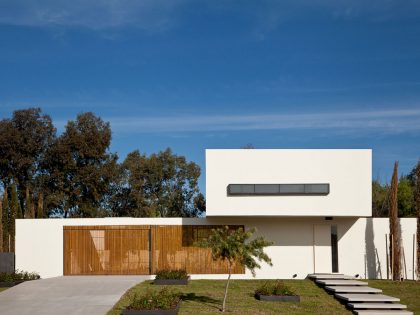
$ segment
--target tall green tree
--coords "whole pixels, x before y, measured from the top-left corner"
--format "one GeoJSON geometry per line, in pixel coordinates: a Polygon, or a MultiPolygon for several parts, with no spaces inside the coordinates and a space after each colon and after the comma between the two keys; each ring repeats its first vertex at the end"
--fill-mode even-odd
{"type": "Polygon", "coordinates": [[[10,238],[10,251],[13,252],[15,251],[15,233],[16,229],[15,220],[23,218],[22,208],[21,208],[18,196],[16,185],[14,185],[16,184],[12,185],[11,195],[10,210],[9,230],[10,238]]]}
{"type": "Polygon", "coordinates": [[[391,184],[390,195],[390,203],[389,207],[390,211],[390,217],[389,221],[390,225],[390,260],[392,268],[392,276],[393,280],[400,280],[401,272],[401,259],[400,246],[401,242],[400,237],[401,233],[400,233],[398,217],[398,162],[395,162],[394,167],[391,184]]]}
{"type": "Polygon", "coordinates": [[[213,229],[211,235],[205,240],[197,244],[203,247],[207,247],[211,249],[213,260],[217,261],[221,260],[227,262],[229,273],[225,288],[224,298],[222,304],[221,311],[225,313],[226,307],[226,303],[229,285],[233,268],[235,264],[241,264],[251,271],[252,275],[255,276],[255,269],[261,267],[259,262],[264,262],[272,266],[271,258],[264,252],[264,248],[273,244],[272,242],[266,240],[262,237],[258,237],[250,240],[256,230],[252,229],[245,232],[243,228],[236,229],[232,229],[227,226],[223,227],[224,228],[213,229]]]}
{"type": "Polygon", "coordinates": [[[386,185],[382,185],[378,180],[374,180],[372,183],[372,216],[375,217],[387,217],[389,213],[389,200],[388,202],[389,194],[389,187],[386,185]]]}
{"type": "Polygon", "coordinates": [[[44,210],[44,196],[43,192],[40,192],[38,196],[37,209],[36,217],[39,218],[43,218],[45,217],[44,210]]]}
{"type": "Polygon", "coordinates": [[[56,131],[49,116],[43,114],[40,108],[30,108],[28,109],[18,110],[14,111],[12,118],[0,121],[0,152],[0,179],[3,184],[3,188],[12,184],[16,184],[20,204],[23,209],[25,201],[25,192],[27,187],[33,188],[36,180],[44,171],[42,168],[42,161],[46,152],[54,139],[56,131]]]}
{"type": "Polygon", "coordinates": [[[2,201],[1,200],[2,206],[2,213],[3,233],[3,238],[2,236],[3,242],[3,250],[4,252],[8,252],[10,251],[9,240],[9,234],[10,226],[9,221],[10,223],[9,215],[10,217],[10,211],[8,199],[8,191],[7,186],[4,191],[2,201]]]}
{"type": "Polygon", "coordinates": [[[25,206],[24,217],[27,218],[34,218],[35,216],[34,209],[34,205],[31,194],[29,188],[30,187],[26,187],[25,198],[25,206]]]}
{"type": "Polygon", "coordinates": [[[129,153],[121,166],[119,182],[115,190],[115,194],[110,203],[114,215],[119,216],[152,217],[192,217],[201,215],[205,210],[205,202],[204,197],[200,192],[198,186],[198,179],[200,175],[200,167],[196,164],[192,162],[188,162],[185,157],[176,155],[168,148],[164,151],[148,156],[137,151],[129,153]]]}
{"type": "Polygon", "coordinates": [[[401,176],[398,185],[398,212],[400,217],[415,217],[415,206],[414,193],[415,189],[413,184],[407,176],[401,176]]]}
{"type": "Polygon", "coordinates": [[[92,113],[78,114],[76,121],[69,121],[63,133],[53,144],[47,154],[44,162],[49,175],[47,189],[49,193],[47,202],[53,214],[66,217],[95,217],[108,215],[103,207],[104,197],[109,190],[117,169],[117,155],[109,152],[111,137],[110,125],[92,113]]]}

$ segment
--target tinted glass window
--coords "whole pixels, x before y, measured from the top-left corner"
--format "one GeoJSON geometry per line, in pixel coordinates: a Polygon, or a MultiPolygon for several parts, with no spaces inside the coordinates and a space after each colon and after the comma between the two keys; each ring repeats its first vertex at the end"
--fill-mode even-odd
{"type": "Polygon", "coordinates": [[[280,185],[276,184],[256,184],[255,187],[255,193],[258,194],[279,194],[280,191],[279,188],[280,185]]]}
{"type": "Polygon", "coordinates": [[[281,184],[280,187],[280,193],[285,194],[302,194],[306,191],[305,190],[304,184],[281,184]]]}
{"type": "Polygon", "coordinates": [[[232,184],[228,186],[228,192],[231,194],[238,194],[242,193],[242,189],[241,186],[243,185],[241,185],[232,184]]]}
{"type": "Polygon", "coordinates": [[[247,194],[253,194],[255,192],[254,187],[256,185],[245,184],[240,186],[242,186],[242,193],[247,194]]]}
{"type": "Polygon", "coordinates": [[[329,192],[329,184],[306,184],[305,187],[305,193],[310,194],[328,194],[329,192]]]}

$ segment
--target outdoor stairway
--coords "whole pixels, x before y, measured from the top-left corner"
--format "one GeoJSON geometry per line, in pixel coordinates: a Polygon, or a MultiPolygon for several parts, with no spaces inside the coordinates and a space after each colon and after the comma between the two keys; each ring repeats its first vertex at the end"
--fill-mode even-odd
{"type": "Polygon", "coordinates": [[[325,289],[334,293],[363,293],[367,294],[376,293],[382,293],[382,290],[365,286],[360,286],[354,285],[352,286],[325,286],[325,289]]]}
{"type": "Polygon", "coordinates": [[[341,274],[309,274],[308,277],[324,288],[329,294],[334,294],[335,298],[346,304],[346,307],[352,310],[354,314],[363,315],[412,315],[413,313],[406,310],[406,305],[395,303],[400,301],[400,299],[382,294],[382,290],[369,287],[367,282],[355,280],[354,277],[348,276],[341,274]]]}

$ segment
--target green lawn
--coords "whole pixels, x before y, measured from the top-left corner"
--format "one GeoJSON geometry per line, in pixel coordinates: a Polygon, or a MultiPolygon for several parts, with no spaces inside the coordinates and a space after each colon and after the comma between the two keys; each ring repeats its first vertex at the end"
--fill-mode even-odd
{"type": "Polygon", "coordinates": [[[0,292],[4,291],[5,290],[9,288],[4,288],[0,287],[0,292]]]}
{"type": "MultiPolygon", "coordinates": [[[[318,287],[310,280],[283,280],[288,286],[301,296],[301,303],[281,302],[265,302],[256,300],[253,296],[253,293],[256,288],[265,282],[265,280],[232,280],[229,290],[227,304],[227,314],[249,315],[276,314],[313,314],[326,315],[343,314],[350,315],[351,313],[342,305],[322,289],[318,287]]],[[[223,298],[224,288],[226,282],[221,280],[194,280],[187,286],[170,286],[184,293],[185,297],[180,310],[179,314],[192,314],[196,315],[211,314],[220,314],[219,308],[223,298]]],[[[107,315],[119,315],[124,308],[130,303],[127,292],[107,315]]],[[[138,284],[128,291],[142,292],[148,288],[159,289],[159,286],[155,286],[149,281],[138,284]]]]}
{"type": "Polygon", "coordinates": [[[406,280],[401,282],[397,281],[383,280],[367,280],[370,286],[376,288],[382,289],[384,294],[400,298],[401,299],[401,303],[407,305],[407,309],[415,314],[420,314],[420,282],[406,280]]]}

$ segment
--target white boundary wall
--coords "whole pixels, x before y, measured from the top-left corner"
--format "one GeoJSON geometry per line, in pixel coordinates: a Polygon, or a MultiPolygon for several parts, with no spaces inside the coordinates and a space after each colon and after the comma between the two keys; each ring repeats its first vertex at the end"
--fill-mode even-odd
{"type": "MultiPolygon", "coordinates": [[[[257,278],[292,278],[295,273],[298,278],[305,278],[308,273],[314,273],[314,225],[338,225],[338,236],[339,272],[351,275],[359,274],[363,278],[387,278],[385,236],[389,230],[388,218],[335,218],[331,221],[326,221],[322,218],[317,217],[297,218],[269,218],[257,217],[251,218],[237,217],[225,218],[186,219],[178,218],[108,218],[86,219],[24,219],[16,220],[16,269],[39,272],[42,278],[54,277],[63,275],[63,226],[114,225],[168,225],[243,224],[246,228],[257,227],[257,234],[263,235],[275,244],[266,250],[273,262],[273,268],[264,264],[257,272],[257,278]]],[[[405,257],[405,267],[408,280],[413,278],[413,236],[416,232],[416,218],[411,218],[400,219],[405,257]]],[[[193,278],[225,278],[225,275],[193,275],[193,278]]],[[[320,257],[325,265],[331,269],[331,257],[320,257]]],[[[234,275],[233,278],[253,278],[248,270],[245,275],[234,275]]]]}

